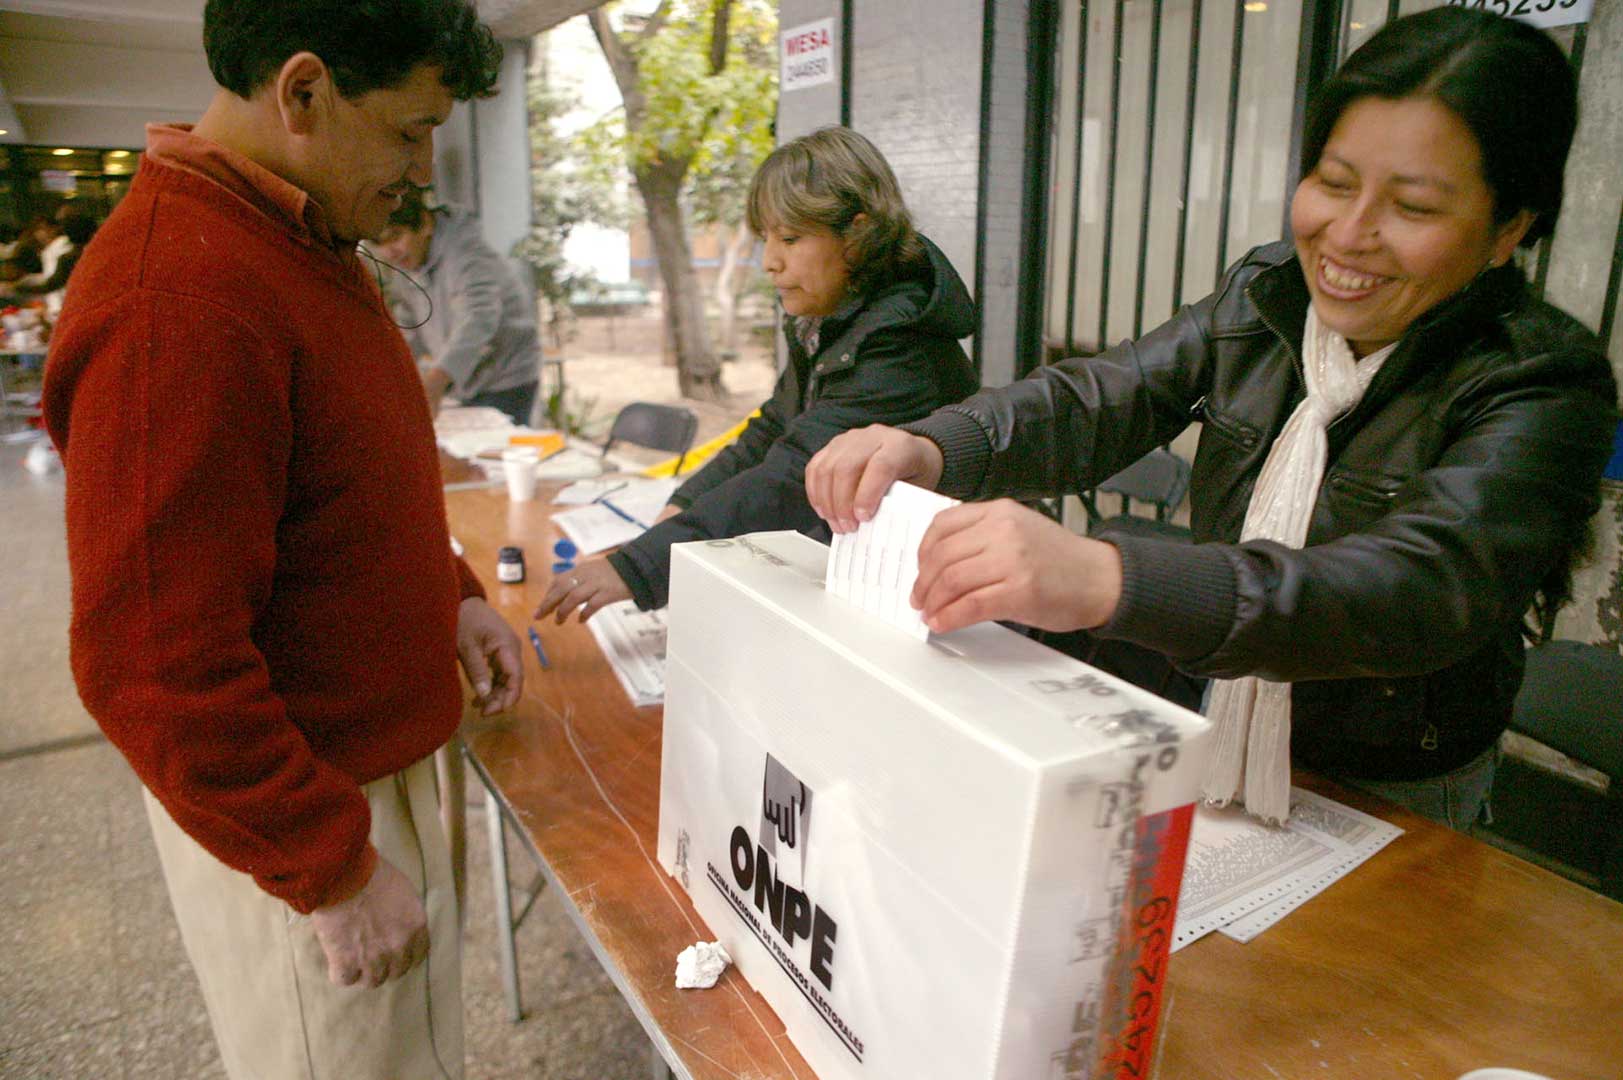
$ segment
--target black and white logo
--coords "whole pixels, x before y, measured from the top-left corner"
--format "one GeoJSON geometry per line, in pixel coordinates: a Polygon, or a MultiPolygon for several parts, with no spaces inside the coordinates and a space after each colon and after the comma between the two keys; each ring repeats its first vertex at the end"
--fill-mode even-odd
{"type": "Polygon", "coordinates": [[[798,880],[802,880],[806,861],[806,839],[809,827],[811,791],[784,765],[768,753],[765,760],[762,789],[762,814],[758,836],[758,844],[781,865],[791,851],[798,855],[798,880]]]}

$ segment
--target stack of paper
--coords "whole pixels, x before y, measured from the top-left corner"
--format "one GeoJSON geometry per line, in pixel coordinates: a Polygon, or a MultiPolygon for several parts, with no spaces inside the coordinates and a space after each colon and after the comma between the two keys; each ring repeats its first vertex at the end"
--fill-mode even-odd
{"type": "Polygon", "coordinates": [[[665,691],[666,623],[664,611],[641,612],[630,600],[604,607],[586,623],[635,707],[663,703],[665,691]]]}
{"type": "Polygon", "coordinates": [[[552,520],[577,545],[582,555],[590,555],[627,542],[635,538],[652,525],[676,488],[677,481],[669,478],[655,480],[638,478],[587,487],[577,483],[560,493],[559,501],[581,499],[586,491],[595,490],[599,492],[577,508],[555,514],[552,520]]]}
{"type": "Polygon", "coordinates": [[[1290,819],[1281,827],[1268,826],[1246,815],[1238,805],[1221,809],[1199,806],[1192,829],[1174,935],[1173,951],[1215,929],[1245,943],[1335,882],[1401,834],[1403,829],[1306,790],[1292,788],[1290,819]]]}
{"type": "Polygon", "coordinates": [[[919,612],[911,606],[910,596],[918,574],[918,547],[934,515],[959,503],[955,500],[900,481],[891,486],[873,519],[860,525],[856,532],[836,535],[829,551],[824,588],[922,641],[930,634],[919,612]]]}

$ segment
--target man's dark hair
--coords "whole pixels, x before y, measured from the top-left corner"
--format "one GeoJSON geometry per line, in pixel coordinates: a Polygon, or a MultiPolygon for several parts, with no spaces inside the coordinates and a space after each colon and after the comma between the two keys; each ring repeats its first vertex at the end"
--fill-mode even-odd
{"type": "Polygon", "coordinates": [[[58,214],[58,223],[70,242],[77,247],[82,246],[89,241],[98,227],[98,223],[90,212],[71,203],[66,203],[58,214]]]}
{"type": "Polygon", "coordinates": [[[306,50],[321,58],[331,72],[338,91],[347,98],[398,85],[425,63],[441,68],[441,80],[457,100],[491,96],[497,81],[502,50],[489,29],[480,22],[471,0],[208,0],[204,13],[203,40],[211,72],[219,85],[245,99],[273,78],[289,57],[306,50]]]}

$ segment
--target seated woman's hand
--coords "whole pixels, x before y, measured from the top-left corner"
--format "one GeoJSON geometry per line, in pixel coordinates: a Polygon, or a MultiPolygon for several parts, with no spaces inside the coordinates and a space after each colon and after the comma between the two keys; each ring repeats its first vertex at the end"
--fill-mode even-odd
{"type": "Polygon", "coordinates": [[[871,520],[892,483],[900,479],[932,490],[940,478],[943,467],[941,450],[929,439],[881,425],[872,425],[838,435],[811,459],[805,472],[805,486],[809,503],[837,534],[854,531],[862,521],[871,520]]]}
{"type": "Polygon", "coordinates": [[[554,612],[557,624],[565,623],[571,614],[578,611],[582,623],[604,606],[631,598],[630,591],[612,565],[603,557],[588,560],[571,569],[554,576],[543,599],[532,617],[539,620],[554,612]]]}
{"type": "Polygon", "coordinates": [[[936,515],[919,548],[919,576],[910,600],[934,632],[948,632],[985,620],[1012,620],[1043,629],[1061,631],[1098,627],[1113,615],[1122,590],[1121,556],[1113,545],[1076,534],[1041,514],[1008,499],[993,502],[964,504],[936,515]]]}

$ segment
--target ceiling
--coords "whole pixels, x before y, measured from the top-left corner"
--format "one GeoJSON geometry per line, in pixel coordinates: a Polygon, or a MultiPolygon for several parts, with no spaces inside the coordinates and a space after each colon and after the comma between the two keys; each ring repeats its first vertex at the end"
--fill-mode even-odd
{"type": "MultiPolygon", "coordinates": [[[[201,46],[202,0],[0,0],[0,130],[0,142],[60,147],[139,148],[144,145],[144,125],[149,122],[190,122],[203,111],[215,90],[201,46]]],[[[529,36],[597,6],[604,0],[477,0],[481,15],[505,41],[529,36]]]]}

